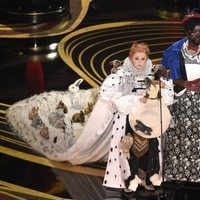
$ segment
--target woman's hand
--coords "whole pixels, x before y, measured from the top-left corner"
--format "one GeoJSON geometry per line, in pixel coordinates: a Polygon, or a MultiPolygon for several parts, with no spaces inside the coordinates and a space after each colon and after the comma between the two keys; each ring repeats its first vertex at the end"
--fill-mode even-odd
{"type": "Polygon", "coordinates": [[[147,103],[147,99],[149,99],[147,97],[143,97],[138,100],[143,103],[147,103]]]}

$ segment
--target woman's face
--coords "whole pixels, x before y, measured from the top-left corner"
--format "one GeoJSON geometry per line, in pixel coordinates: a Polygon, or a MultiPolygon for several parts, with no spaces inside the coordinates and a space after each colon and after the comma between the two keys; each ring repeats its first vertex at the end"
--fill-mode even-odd
{"type": "Polygon", "coordinates": [[[143,69],[148,58],[145,52],[137,52],[132,56],[131,61],[135,68],[139,69],[143,69]]]}
{"type": "Polygon", "coordinates": [[[188,33],[188,37],[190,42],[191,43],[196,46],[200,45],[200,25],[197,25],[192,31],[188,33]]]}

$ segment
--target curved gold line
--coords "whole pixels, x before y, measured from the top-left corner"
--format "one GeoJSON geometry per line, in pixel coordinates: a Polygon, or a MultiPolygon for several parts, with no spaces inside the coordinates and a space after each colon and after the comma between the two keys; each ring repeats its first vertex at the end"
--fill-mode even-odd
{"type": "MultiPolygon", "coordinates": [[[[114,48],[113,47],[125,44],[127,44],[130,42],[126,42],[122,43],[110,46],[105,48],[101,50],[94,55],[96,55],[100,53],[104,50],[106,50],[110,48],[114,48]]],[[[108,75],[105,69],[105,66],[102,64],[104,64],[106,60],[104,58],[104,62],[102,62],[101,67],[103,73],[106,77],[108,75]]],[[[130,49],[124,49],[119,51],[118,51],[111,54],[110,55],[110,56],[106,58],[108,58],[114,55],[119,53],[120,52],[126,51],[130,49]]],[[[153,38],[142,40],[142,41],[148,41],[153,39],[154,40],[162,38],[163,37],[156,37],[158,38],[153,38]]],[[[157,44],[149,45],[149,47],[152,46],[160,45],[163,44],[161,45],[166,44],[170,44],[168,43],[161,43],[157,44]]],[[[166,37],[169,38],[177,38],[176,36],[172,36],[170,37],[166,37]]],[[[141,41],[141,40],[137,40],[137,41],[141,41]]]]}
{"type": "Polygon", "coordinates": [[[97,87],[100,85],[96,84],[92,79],[91,81],[91,78],[77,67],[73,61],[73,60],[70,56],[68,52],[65,53],[64,49],[65,45],[65,41],[64,43],[63,41],[59,43],[58,51],[60,56],[65,63],[74,71],[81,77],[86,81],[93,87],[97,87]]]}
{"type": "Polygon", "coordinates": [[[54,168],[58,169],[62,169],[62,170],[74,172],[84,174],[98,176],[103,177],[105,172],[105,170],[100,169],[96,169],[89,167],[79,166],[75,166],[67,162],[58,162],[49,160],[46,158],[37,156],[22,152],[12,149],[5,147],[4,147],[0,145],[0,152],[7,155],[24,160],[38,164],[54,168]]]}
{"type": "Polygon", "coordinates": [[[89,7],[89,5],[92,0],[81,0],[81,7],[82,7],[81,11],[79,15],[75,21],[72,25],[72,26],[68,28],[69,29],[63,32],[62,33],[62,34],[67,33],[73,30],[79,25],[80,25],[80,24],[86,15],[89,7]]]}
{"type": "MultiPolygon", "coordinates": [[[[106,57],[103,61],[101,65],[101,68],[104,75],[107,76],[108,75],[105,69],[105,63],[108,59],[114,55],[119,53],[120,52],[127,51],[130,49],[124,49],[122,50],[121,50],[117,52],[115,52],[106,57]]],[[[149,45],[149,47],[154,46],[158,46],[167,44],[171,44],[167,42],[163,42],[165,43],[153,44],[149,45]]],[[[152,62],[153,60],[156,61],[161,60],[161,58],[156,58],[158,59],[153,59],[152,62]]],[[[117,45],[114,45],[111,47],[115,46],[117,45]]],[[[150,53],[153,54],[153,53],[154,52],[150,53]]]]}
{"type": "Polygon", "coordinates": [[[98,53],[96,53],[91,57],[90,62],[90,64],[92,71],[96,74],[97,78],[98,76],[100,80],[103,81],[103,79],[98,73],[95,68],[93,62],[94,64],[94,60],[95,58],[98,53]]]}
{"type": "Polygon", "coordinates": [[[4,130],[2,129],[0,129],[1,132],[7,133],[11,135],[15,135],[13,132],[4,130]]]}
{"type": "Polygon", "coordinates": [[[20,186],[13,184],[3,181],[0,180],[0,184],[4,186],[5,187],[0,186],[1,189],[8,191],[16,192],[18,193],[25,194],[37,197],[48,198],[50,200],[63,200],[63,198],[58,197],[42,192],[37,191],[32,189],[30,189],[20,186]]]}
{"type": "MultiPolygon", "coordinates": [[[[82,43],[88,41],[92,40],[91,39],[91,37],[85,40],[81,40],[81,42],[76,44],[76,42],[76,41],[81,39],[82,38],[87,37],[92,35],[96,35],[96,33],[90,33],[89,35],[88,33],[86,37],[85,35],[74,40],[70,43],[67,46],[66,51],[65,49],[66,54],[70,61],[71,63],[72,61],[74,67],[75,65],[72,58],[72,54],[74,50],[75,49],[82,43]],[[73,47],[72,46],[71,50],[69,50],[72,45],[73,47]],[[75,44],[74,46],[73,46],[74,42],[75,44]]],[[[83,69],[83,71],[85,71],[84,77],[81,78],[84,78],[86,80],[88,79],[89,80],[88,83],[94,87],[98,87],[99,86],[95,83],[98,82],[97,83],[101,84],[100,83],[94,76],[92,76],[92,74],[87,71],[83,65],[80,59],[80,55],[79,57],[79,60],[80,64],[83,69]],[[92,79],[90,77],[94,78],[93,79],[92,81],[92,79]],[[93,80],[96,80],[96,82],[93,81],[93,80]]],[[[95,38],[100,37],[98,36],[94,36],[96,37],[92,37],[95,38]]],[[[71,68],[73,69],[72,66],[71,68]]],[[[80,75],[79,72],[78,74],[80,75]]],[[[103,30],[102,32],[104,32],[103,30]]],[[[82,56],[82,53],[81,54],[82,56]]]]}
{"type": "Polygon", "coordinates": [[[4,110],[0,110],[0,113],[5,114],[7,112],[4,110]]]}
{"type": "MultiPolygon", "coordinates": [[[[158,24],[180,24],[178,25],[182,24],[179,22],[175,22],[159,21],[129,21],[125,22],[118,22],[106,23],[85,27],[76,31],[76,33],[81,31],[82,33],[85,32],[83,33],[90,32],[92,30],[97,30],[110,28],[121,27],[137,25],[144,25],[151,24],[149,25],[158,24]]],[[[65,38],[64,36],[63,40],[65,38]]],[[[74,34],[73,32],[72,34],[74,34]]]]}
{"type": "Polygon", "coordinates": [[[67,30],[63,31],[60,31],[58,35],[58,33],[54,34],[56,33],[50,33],[46,35],[46,34],[44,35],[40,35],[44,32],[42,32],[35,34],[25,33],[27,34],[10,35],[0,35],[0,38],[29,38],[46,37],[60,35],[68,33],[72,31],[79,25],[80,25],[80,24],[86,15],[89,7],[89,5],[92,0],[81,0],[81,6],[82,8],[80,13],[76,20],[74,21],[70,27],[66,27],[67,30]]]}
{"type": "Polygon", "coordinates": [[[157,59],[152,59],[153,64],[154,63],[158,63],[157,62],[161,61],[161,58],[155,58],[157,59]]]}
{"type": "Polygon", "coordinates": [[[128,48],[126,49],[125,49],[115,52],[111,54],[105,59],[103,61],[101,67],[102,70],[104,75],[107,76],[108,75],[105,69],[105,64],[104,64],[106,61],[106,59],[114,55],[119,53],[120,52],[127,51],[130,49],[128,48]]]}
{"type": "MultiPolygon", "coordinates": [[[[62,44],[67,42],[66,41],[82,33],[86,33],[94,30],[104,29],[108,28],[112,28],[121,26],[124,27],[130,25],[153,24],[151,23],[156,24],[167,24],[170,22],[166,23],[168,22],[158,22],[160,21],[154,22],[156,21],[152,22],[142,21],[141,23],[135,22],[119,22],[103,24],[90,26],[89,27],[85,27],[83,28],[73,32],[69,34],[62,39],[58,45],[58,52],[62,51],[64,49],[61,49],[65,46],[62,44]]],[[[175,23],[171,23],[174,24],[179,24],[181,23],[173,22],[175,23]]],[[[91,34],[95,34],[97,33],[93,33],[91,34]]],[[[79,37],[78,39],[80,39],[79,37]]]]}
{"type": "MultiPolygon", "coordinates": [[[[8,26],[10,25],[9,24],[4,27],[3,30],[15,30],[17,26],[17,32],[18,31],[23,31],[24,29],[28,29],[32,28],[33,29],[37,29],[42,27],[46,25],[48,23],[42,23],[38,24],[28,25],[28,26],[24,24],[25,25],[18,26],[19,25],[14,25],[14,26],[11,24],[10,26],[13,26],[12,28],[8,26]]],[[[1,26],[0,28],[1,30],[1,26]]]]}
{"type": "MultiPolygon", "coordinates": [[[[121,26],[122,27],[130,25],[134,25],[155,24],[169,24],[169,22],[162,21],[164,22],[156,21],[137,21],[132,21],[130,22],[120,22],[108,23],[104,24],[96,25],[91,26],[80,29],[69,34],[61,40],[59,44],[58,45],[58,52],[63,61],[73,70],[81,77],[87,81],[90,85],[94,87],[98,87],[98,84],[92,80],[91,80],[89,76],[79,69],[74,63],[72,59],[69,55],[68,51],[65,51],[65,43],[74,36],[75,36],[81,33],[85,33],[89,32],[93,30],[97,30],[101,29],[112,28],[121,26]]],[[[178,22],[170,22],[170,24],[181,24],[178,22]]]]}
{"type": "MultiPolygon", "coordinates": [[[[67,47],[66,50],[66,54],[68,54],[68,58],[74,63],[72,58],[72,54],[74,50],[78,46],[83,42],[87,41],[87,40],[91,40],[89,39],[85,40],[81,42],[74,45],[71,49],[72,50],[69,50],[72,45],[73,45],[73,42],[74,44],[76,40],[71,42],[67,47]]],[[[88,77],[90,78],[91,76],[94,80],[98,81],[98,80],[94,78],[96,77],[94,77],[85,69],[83,65],[81,65],[81,62],[80,64],[83,69],[83,72],[84,70],[86,74],[85,78],[88,77]]],[[[79,54],[78,59],[80,59],[80,55],[79,54]]],[[[76,39],[78,40],[81,38],[76,39]]],[[[80,63],[80,60],[79,61],[80,63]]]]}
{"type": "MultiPolygon", "coordinates": [[[[109,76],[108,75],[105,69],[105,62],[113,55],[115,54],[108,54],[110,55],[106,57],[102,60],[101,67],[102,71],[105,77],[109,76]]],[[[111,71],[112,66],[110,69],[111,71]]],[[[118,50],[118,52],[119,52],[119,51],[118,50]]],[[[110,59],[110,61],[111,61],[111,60],[110,59]]]]}
{"type": "MultiPolygon", "coordinates": [[[[91,39],[91,38],[90,35],[91,36],[95,35],[96,36],[92,38],[95,38],[102,37],[102,35],[98,36],[97,37],[95,31],[93,34],[93,32],[88,34],[73,40],[71,43],[70,42],[66,49],[67,51],[70,47],[71,46],[73,46],[72,48],[72,50],[71,51],[77,47],[79,45],[84,42],[92,40],[91,39]],[[80,43],[73,45],[75,46],[72,45],[77,42],[76,41],[88,36],[90,37],[90,38],[89,38],[85,40],[80,42],[80,43]]],[[[85,33],[85,28],[81,29],[80,29],[72,33],[71,33],[65,37],[59,42],[61,43],[63,39],[64,40],[65,40],[66,43],[67,39],[70,39],[74,37],[72,36],[77,36],[79,34],[85,33]]],[[[126,33],[131,32],[131,33],[139,30],[128,30],[130,31],[126,31],[126,33]]],[[[99,33],[103,33],[108,31],[106,30],[102,30],[102,31],[97,32],[99,33]]],[[[120,32],[119,31],[115,34],[120,34],[121,32],[124,33],[124,30],[120,32]]],[[[156,30],[155,28],[150,30],[154,30],[154,31],[158,30],[160,30],[156,28],[156,30]]],[[[86,32],[90,31],[89,29],[88,31],[89,27],[87,27],[86,32]]],[[[106,34],[103,35],[105,36],[110,35],[110,33],[106,34]]],[[[164,28],[166,29],[162,29],[165,30],[172,30],[170,29],[164,28]]],[[[143,27],[139,27],[142,28],[146,28],[144,25],[143,27]]],[[[139,36],[142,34],[139,34],[135,36],[139,36]]],[[[149,29],[147,30],[142,30],[144,31],[148,31],[149,29]]],[[[149,33],[152,34],[157,34],[155,33],[149,33]]],[[[120,28],[124,28],[126,27],[122,27],[120,28]]],[[[114,34],[116,33],[112,33],[112,35],[114,34]]],[[[60,44],[58,44],[58,48],[59,46],[60,44]]],[[[172,34],[174,34],[173,32],[172,34]]],[[[144,33],[143,35],[145,35],[144,33]]]]}
{"type": "MultiPolygon", "coordinates": [[[[19,197],[16,195],[14,195],[10,193],[0,190],[0,194],[3,194],[10,197],[20,200],[27,200],[25,198],[19,197]]],[[[9,190],[5,188],[3,188],[6,190],[9,190]]],[[[2,188],[1,185],[0,188],[2,188]]]]}
{"type": "MultiPolygon", "coordinates": [[[[111,54],[102,61],[101,68],[103,72],[104,75],[107,76],[108,76],[108,75],[105,69],[105,62],[111,57],[115,54],[119,54],[118,53],[123,51],[130,50],[128,48],[126,49],[124,49],[120,51],[116,52],[112,54],[111,54]]],[[[155,62],[157,62],[161,60],[161,58],[160,58],[154,58],[156,59],[152,59],[153,64],[155,62]]],[[[160,53],[161,51],[157,52],[154,52],[150,54],[160,53]]]]}
{"type": "MultiPolygon", "coordinates": [[[[105,69],[105,62],[111,57],[115,54],[119,54],[118,53],[123,51],[127,51],[130,49],[126,48],[128,49],[124,49],[120,51],[115,52],[111,54],[104,59],[103,60],[101,65],[101,69],[102,69],[104,75],[107,76],[108,76],[108,75],[105,69]]],[[[161,51],[155,51],[157,52],[153,52],[152,51],[151,56],[152,54],[161,53],[161,51]]],[[[157,61],[162,59],[161,58],[156,58],[151,61],[155,61],[153,60],[157,61]]],[[[155,46],[153,45],[152,45],[150,46],[155,46]]],[[[158,45],[157,43],[156,45],[158,45]]]]}
{"type": "MultiPolygon", "coordinates": [[[[92,38],[102,37],[102,35],[100,36],[96,36],[96,34],[97,33],[92,33],[94,32],[88,34],[73,40],[73,41],[69,43],[66,49],[67,53],[68,52],[68,48],[69,50],[72,45],[73,47],[72,46],[71,51],[72,51],[79,45],[83,42],[84,42],[91,40],[91,38],[90,36],[91,36],[95,35],[95,37],[92,38]],[[82,42],[81,42],[77,44],[76,43],[76,41],[88,36],[90,37],[89,39],[83,40],[85,41],[81,40],[82,42]],[[73,46],[73,45],[75,42],[75,45],[73,46]]],[[[82,33],[85,33],[84,29],[78,29],[80,30],[73,32],[76,34],[70,33],[72,34],[69,34],[69,39],[73,38],[72,37],[82,33]]],[[[102,30],[102,31],[97,32],[99,33],[103,33],[108,31],[106,30],[102,30]]],[[[124,31],[123,29],[128,27],[121,27],[121,31],[122,29],[123,31],[120,32],[124,33],[124,31]]],[[[172,29],[166,28],[164,26],[163,30],[170,30],[172,29]]],[[[131,30],[130,31],[126,31],[126,33],[130,32],[134,32],[134,30],[131,30]]],[[[156,30],[155,28],[150,30],[154,30],[154,31],[158,30],[160,30],[156,28],[156,30]]],[[[146,26],[141,26],[140,29],[142,28],[146,28],[146,26]]],[[[119,30],[116,34],[120,34],[119,30]]],[[[104,34],[104,36],[107,35],[111,35],[109,34],[104,34]]],[[[144,31],[148,31],[149,29],[147,30],[142,30],[144,31]]],[[[153,27],[155,26],[151,26],[151,28],[153,27]]],[[[64,37],[67,38],[68,36],[64,37]]],[[[135,30],[135,31],[139,31],[137,30],[135,30]]],[[[133,26],[132,28],[134,28],[133,26]]],[[[71,57],[71,54],[70,55],[71,57]]]]}
{"type": "Polygon", "coordinates": [[[16,145],[27,148],[27,149],[31,149],[31,147],[27,145],[27,144],[20,141],[9,138],[4,136],[0,135],[0,140],[2,140],[16,145]]]}
{"type": "Polygon", "coordinates": [[[10,107],[10,104],[2,103],[0,101],[0,106],[10,107]]]}
{"type": "Polygon", "coordinates": [[[89,48],[95,45],[91,45],[89,46],[82,51],[81,52],[78,57],[79,62],[81,67],[85,72],[87,75],[88,73],[91,78],[92,76],[92,79],[96,81],[96,82],[100,84],[101,82],[88,72],[86,68],[84,66],[82,62],[82,59],[81,59],[84,52],[89,48]]]}
{"type": "MultiPolygon", "coordinates": [[[[124,49],[124,50],[116,52],[113,53],[108,56],[104,59],[103,60],[101,66],[102,71],[105,76],[106,76],[108,75],[106,71],[105,70],[105,64],[106,60],[109,60],[107,59],[117,53],[124,51],[126,51],[129,49],[124,49]]],[[[115,47],[116,46],[123,44],[126,44],[130,42],[124,42],[126,43],[122,43],[115,45],[113,45],[109,47],[107,47],[100,51],[94,54],[91,59],[91,64],[92,68],[94,68],[93,61],[95,56],[103,51],[103,50],[115,47]]],[[[165,44],[170,44],[168,43],[161,43],[157,44],[152,44],[148,46],[158,46],[162,44],[162,45],[165,44]]],[[[100,77],[99,73],[98,76],[99,77],[100,77]]],[[[94,70],[96,71],[95,68],[94,70]]],[[[102,77],[101,80],[103,79],[102,77]]],[[[96,74],[97,76],[97,73],[96,74]]]]}
{"type": "MultiPolygon", "coordinates": [[[[92,55],[91,63],[93,61],[94,57],[105,50],[109,49],[109,48],[114,47],[128,43],[129,42],[123,42],[125,43],[121,43],[119,44],[113,45],[110,47],[110,46],[103,49],[102,49],[96,53],[95,53],[93,57],[92,55]]],[[[93,64],[91,64],[92,68],[95,72],[96,76],[97,75],[97,71],[95,69],[93,64]]],[[[101,64],[101,69],[102,69],[102,65],[101,64]]],[[[102,76],[101,79],[102,80],[103,80],[102,76]]],[[[99,73],[98,76],[100,77],[99,73]]],[[[102,70],[103,72],[104,74],[104,71],[102,70]]],[[[124,51],[123,49],[122,51],[124,51]]],[[[119,50],[118,52],[120,52],[119,50]]]]}

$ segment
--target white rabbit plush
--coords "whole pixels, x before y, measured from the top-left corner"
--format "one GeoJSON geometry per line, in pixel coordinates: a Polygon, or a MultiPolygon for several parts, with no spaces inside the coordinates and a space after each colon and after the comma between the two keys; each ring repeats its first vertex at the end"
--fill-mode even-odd
{"type": "Polygon", "coordinates": [[[83,79],[81,78],[77,80],[72,84],[68,87],[68,90],[72,93],[77,93],[78,92],[80,88],[79,87],[80,85],[83,81],[83,79]]]}
{"type": "Polygon", "coordinates": [[[71,93],[70,95],[71,99],[72,107],[76,109],[80,109],[82,107],[81,102],[81,100],[79,92],[80,88],[79,87],[82,82],[83,82],[83,78],[82,80],[81,78],[77,80],[72,84],[68,87],[69,92],[71,93]]]}

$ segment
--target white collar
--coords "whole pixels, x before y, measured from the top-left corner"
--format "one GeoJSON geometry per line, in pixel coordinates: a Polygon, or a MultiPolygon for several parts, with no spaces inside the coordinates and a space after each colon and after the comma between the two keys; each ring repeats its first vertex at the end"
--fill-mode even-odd
{"type": "Polygon", "coordinates": [[[138,69],[135,67],[134,66],[130,60],[128,56],[124,61],[123,66],[123,70],[124,68],[125,75],[129,76],[138,77],[145,77],[150,74],[151,70],[153,65],[151,59],[150,61],[149,57],[145,64],[145,67],[142,69],[138,69]]]}
{"type": "Polygon", "coordinates": [[[188,59],[197,61],[197,63],[200,63],[200,44],[199,46],[199,50],[196,52],[192,50],[188,50],[188,39],[183,45],[182,49],[182,53],[185,59],[186,56],[188,59]]]}

